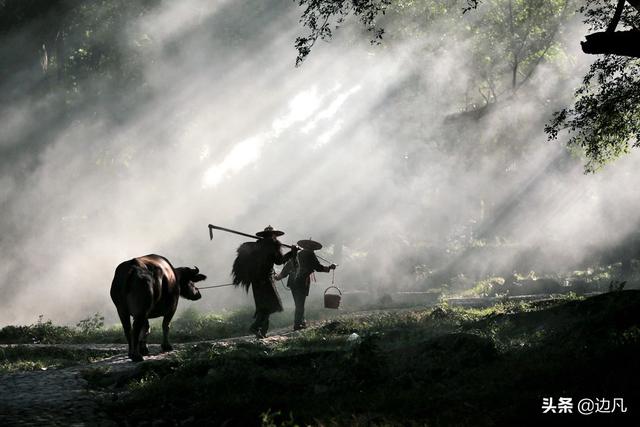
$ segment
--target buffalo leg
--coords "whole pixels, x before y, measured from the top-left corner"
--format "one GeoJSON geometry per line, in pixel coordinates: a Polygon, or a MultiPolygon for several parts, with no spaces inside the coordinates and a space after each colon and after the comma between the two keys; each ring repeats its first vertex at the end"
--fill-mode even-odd
{"type": "Polygon", "coordinates": [[[170,323],[174,314],[175,313],[171,313],[164,316],[162,324],[163,335],[162,350],[163,351],[167,352],[168,351],[172,351],[173,349],[169,342],[168,337],[170,327],[170,323]]]}
{"type": "Polygon", "coordinates": [[[132,358],[133,351],[131,339],[131,325],[130,314],[126,310],[118,308],[118,314],[121,321],[125,336],[128,346],[128,357],[132,358]]]}
{"type": "Polygon", "coordinates": [[[134,317],[132,335],[132,342],[133,352],[130,360],[137,362],[143,360],[140,350],[140,341],[142,330],[147,319],[143,317],[134,317]]]}
{"type": "Polygon", "coordinates": [[[140,352],[142,356],[147,356],[149,355],[149,351],[147,345],[147,339],[150,332],[150,328],[148,319],[145,319],[145,323],[143,324],[141,333],[140,342],[140,352]]]}

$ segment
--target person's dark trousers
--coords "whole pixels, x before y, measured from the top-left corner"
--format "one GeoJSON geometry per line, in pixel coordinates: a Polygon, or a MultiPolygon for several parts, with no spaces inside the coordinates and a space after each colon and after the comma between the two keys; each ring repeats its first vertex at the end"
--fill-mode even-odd
{"type": "Polygon", "coordinates": [[[251,332],[256,333],[256,335],[266,336],[269,326],[269,319],[270,313],[265,310],[257,310],[255,314],[255,319],[250,328],[251,332]]]}
{"type": "Polygon", "coordinates": [[[294,324],[294,330],[300,329],[306,327],[306,323],[304,317],[305,302],[307,295],[307,291],[306,287],[292,287],[292,293],[295,305],[294,324]]]}

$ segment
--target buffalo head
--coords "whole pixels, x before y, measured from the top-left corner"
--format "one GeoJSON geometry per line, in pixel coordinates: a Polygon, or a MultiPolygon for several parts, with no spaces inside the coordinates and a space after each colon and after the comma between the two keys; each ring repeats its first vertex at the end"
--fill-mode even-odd
{"type": "Polygon", "coordinates": [[[194,283],[205,280],[206,276],[199,273],[198,267],[194,267],[193,269],[187,267],[179,268],[180,272],[180,296],[190,300],[198,300],[202,297],[198,289],[194,283]]]}

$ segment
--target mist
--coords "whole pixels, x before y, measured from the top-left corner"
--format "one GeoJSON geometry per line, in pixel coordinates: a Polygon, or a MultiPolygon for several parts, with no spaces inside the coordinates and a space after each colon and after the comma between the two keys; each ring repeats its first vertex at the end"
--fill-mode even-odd
{"type": "MultiPolygon", "coordinates": [[[[640,158],[632,153],[597,174],[584,174],[582,158],[559,142],[549,143],[542,129],[554,110],[569,101],[591,59],[580,53],[578,41],[585,30],[577,17],[563,34],[566,58],[559,63],[540,65],[525,89],[478,120],[452,120],[473,70],[465,59],[466,41],[457,41],[425,56],[423,39],[395,40],[374,46],[348,21],[330,43],[319,43],[301,67],[295,68],[294,38],[300,34],[299,11],[292,2],[268,1],[258,7],[247,1],[164,1],[153,11],[126,22],[125,31],[107,36],[135,62],[141,83],[115,97],[115,88],[129,84],[115,75],[94,76],[86,82],[97,95],[60,116],[59,94],[31,95],[44,78],[36,57],[2,73],[0,119],[0,165],[0,248],[0,324],[32,323],[39,316],[70,324],[97,311],[116,318],[108,292],[115,267],[124,260],[150,253],[165,255],[175,266],[198,266],[209,278],[203,285],[227,284],[236,247],[247,239],[217,231],[209,241],[208,223],[255,234],[269,224],[284,231],[284,244],[311,237],[326,246],[318,254],[337,263],[336,279],[343,289],[378,293],[436,288],[460,272],[477,280],[489,275],[535,271],[560,272],[582,268],[633,235],[638,225],[640,158]],[[503,243],[499,249],[471,254],[459,248],[474,242],[503,243]],[[429,274],[416,275],[418,266],[429,274]]],[[[203,300],[192,304],[205,311],[252,305],[251,295],[229,287],[203,291],[203,300]]],[[[19,57],[32,29],[26,28],[1,44],[3,57],[19,57]]],[[[319,294],[330,284],[331,276],[318,274],[312,293],[319,294]]],[[[432,43],[440,39],[442,27],[433,25],[432,43]]]]}

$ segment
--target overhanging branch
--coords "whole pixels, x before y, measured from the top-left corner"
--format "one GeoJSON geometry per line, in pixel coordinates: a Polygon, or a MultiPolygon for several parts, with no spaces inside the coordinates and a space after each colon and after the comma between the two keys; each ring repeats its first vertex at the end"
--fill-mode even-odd
{"type": "Polygon", "coordinates": [[[583,52],[589,54],[610,54],[640,58],[640,31],[633,30],[631,31],[607,32],[598,32],[586,36],[586,41],[581,42],[583,52]]]}

